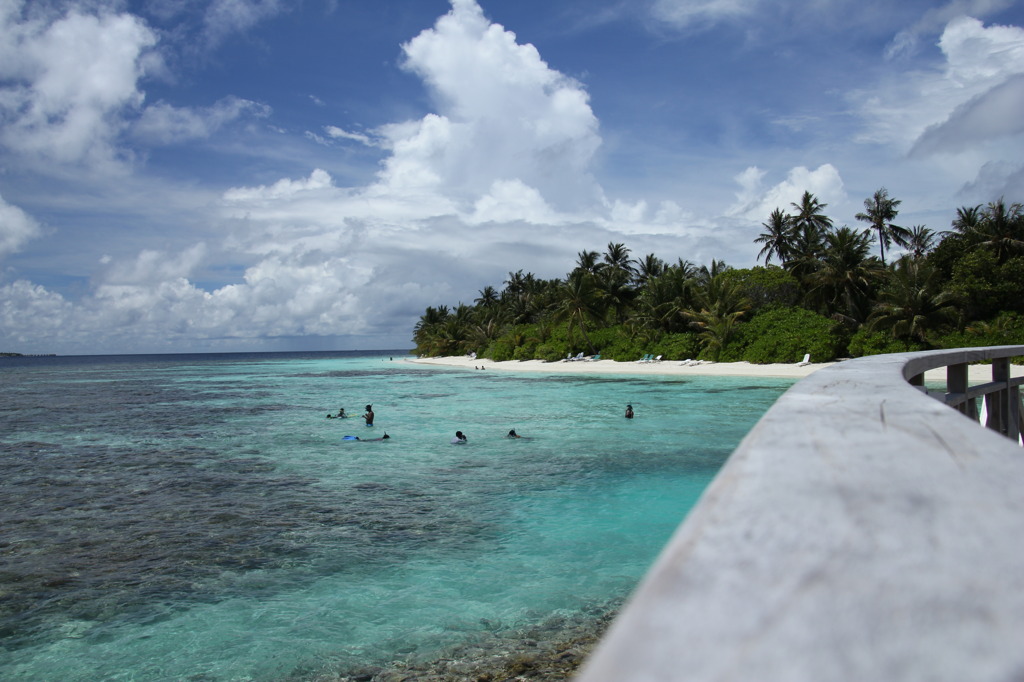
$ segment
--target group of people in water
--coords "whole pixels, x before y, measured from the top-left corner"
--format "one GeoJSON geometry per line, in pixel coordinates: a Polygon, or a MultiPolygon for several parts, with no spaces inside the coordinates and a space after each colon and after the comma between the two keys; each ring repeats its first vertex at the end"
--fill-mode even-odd
{"type": "MultiPolygon", "coordinates": [[[[366,439],[355,436],[344,436],[343,440],[349,441],[376,442],[390,439],[390,436],[385,432],[382,437],[366,439]]],[[[375,417],[371,404],[366,404],[364,415],[361,415],[365,422],[366,426],[371,427],[375,417]]],[[[468,444],[468,437],[461,431],[456,431],[455,436],[449,441],[453,444],[468,444]]],[[[327,419],[347,418],[351,415],[347,415],[344,408],[340,408],[337,414],[327,414],[327,419]]],[[[634,419],[633,405],[627,403],[625,414],[625,419],[634,419]]],[[[523,438],[512,428],[505,437],[514,439],[523,438]]]]}
{"type": "MultiPolygon", "coordinates": [[[[385,432],[381,438],[362,438],[357,436],[349,435],[344,436],[342,440],[346,441],[377,442],[390,439],[390,436],[385,432]]],[[[373,426],[374,414],[371,404],[365,405],[365,411],[361,418],[363,418],[367,427],[373,426]]],[[[461,431],[456,431],[455,436],[449,441],[453,444],[466,444],[468,440],[465,434],[461,431]]],[[[344,408],[340,408],[337,414],[327,414],[326,418],[331,419],[341,419],[351,417],[346,413],[344,408]]],[[[515,439],[522,438],[513,428],[508,433],[506,437],[515,439]]]]}
{"type": "MultiPolygon", "coordinates": [[[[360,417],[365,420],[366,426],[372,426],[374,419],[374,413],[372,409],[372,405],[367,404],[365,408],[365,413],[360,417]]],[[[330,419],[341,418],[347,418],[351,415],[346,414],[345,409],[341,407],[336,415],[328,413],[326,418],[330,419]]]]}

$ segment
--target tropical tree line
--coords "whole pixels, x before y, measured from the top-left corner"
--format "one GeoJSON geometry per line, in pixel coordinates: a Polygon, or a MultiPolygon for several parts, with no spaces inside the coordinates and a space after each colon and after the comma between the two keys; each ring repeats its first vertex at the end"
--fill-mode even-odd
{"type": "Polygon", "coordinates": [[[580,353],[614,360],[634,360],[647,353],[671,360],[692,358],[718,361],[795,362],[810,352],[813,362],[878,353],[949,347],[1024,343],[1024,206],[1002,200],[958,209],[949,231],[935,232],[923,225],[897,226],[900,202],[882,188],[866,199],[856,227],[834,225],[823,203],[808,191],[786,211],[777,207],[762,225],[763,230],[755,239],[763,265],[740,269],[717,260],[699,266],[680,257],[670,262],[652,253],[636,258],[623,243],[609,243],[603,252],[582,250],[565,278],[543,279],[522,270],[509,273],[500,290],[486,285],[472,303],[427,308],[414,328],[415,353],[429,356],[475,354],[496,360],[531,359],[556,360],[580,353]]]}

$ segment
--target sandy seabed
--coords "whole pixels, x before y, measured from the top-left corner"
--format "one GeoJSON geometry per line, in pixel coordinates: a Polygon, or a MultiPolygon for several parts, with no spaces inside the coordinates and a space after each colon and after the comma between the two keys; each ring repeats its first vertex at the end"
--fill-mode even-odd
{"type": "MultiPolygon", "coordinates": [[[[812,363],[804,365],[800,363],[751,364],[746,362],[724,363],[709,362],[696,364],[679,361],[639,362],[618,362],[613,360],[548,362],[540,360],[498,362],[469,356],[411,358],[406,361],[420,364],[514,372],[543,372],[565,374],[682,376],[732,376],[800,379],[822,368],[836,363],[812,363]]],[[[991,380],[991,367],[986,365],[972,365],[969,369],[969,379],[973,383],[991,380]]],[[[940,368],[926,373],[926,381],[945,381],[945,370],[940,368]]],[[[1012,376],[1024,376],[1024,366],[1014,365],[1011,369],[1012,376]]]]}

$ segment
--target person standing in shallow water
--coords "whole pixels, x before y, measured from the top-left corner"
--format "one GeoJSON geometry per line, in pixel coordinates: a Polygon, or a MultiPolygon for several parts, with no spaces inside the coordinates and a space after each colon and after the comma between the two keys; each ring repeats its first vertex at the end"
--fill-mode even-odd
{"type": "Polygon", "coordinates": [[[633,419],[634,417],[634,413],[633,408],[631,404],[628,404],[626,408],[625,414],[625,418],[629,419],[633,419]]]}
{"type": "Polygon", "coordinates": [[[366,410],[363,416],[365,420],[367,426],[373,426],[374,417],[374,413],[372,409],[372,405],[367,404],[365,410],[366,410]]]}

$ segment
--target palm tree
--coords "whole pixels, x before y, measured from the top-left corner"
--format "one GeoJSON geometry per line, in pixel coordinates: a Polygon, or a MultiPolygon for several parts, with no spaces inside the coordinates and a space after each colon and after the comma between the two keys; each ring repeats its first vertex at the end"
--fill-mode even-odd
{"type": "Polygon", "coordinates": [[[871,199],[864,199],[865,212],[856,214],[854,218],[869,223],[876,232],[880,247],[882,263],[885,264],[885,252],[893,242],[902,247],[906,247],[910,234],[908,229],[891,224],[899,212],[897,208],[902,201],[889,197],[887,190],[883,187],[876,191],[871,199]]]}
{"type": "Polygon", "coordinates": [[[889,281],[880,291],[870,319],[871,328],[890,329],[894,338],[915,340],[928,345],[930,333],[956,320],[958,313],[956,297],[950,292],[943,290],[938,271],[923,261],[904,256],[895,265],[891,271],[889,281]]]}
{"type": "Polygon", "coordinates": [[[474,300],[475,304],[483,308],[489,308],[498,304],[499,300],[499,295],[493,286],[488,285],[483,289],[478,291],[479,297],[474,300]]]}
{"type": "Polygon", "coordinates": [[[819,268],[809,276],[810,298],[817,301],[827,314],[836,313],[851,322],[862,323],[870,311],[871,293],[884,274],[884,270],[877,258],[870,256],[871,237],[869,233],[844,226],[826,235],[826,248],[819,268]]]}
{"type": "Polygon", "coordinates": [[[761,224],[766,230],[753,241],[764,244],[757,258],[765,257],[765,266],[769,265],[773,256],[777,257],[780,262],[785,262],[788,258],[791,250],[792,230],[793,225],[791,217],[783,213],[781,209],[777,208],[771,213],[768,221],[761,224]]]}
{"type": "Polygon", "coordinates": [[[989,203],[983,212],[981,222],[971,230],[981,238],[980,246],[993,251],[1000,265],[1016,253],[1024,253],[1024,206],[1019,203],[1006,205],[1002,197],[998,200],[989,203]]]}
{"type": "Polygon", "coordinates": [[[574,270],[560,289],[561,298],[554,312],[554,316],[557,321],[566,321],[570,339],[573,339],[573,330],[578,329],[581,333],[592,354],[596,353],[587,333],[587,324],[600,319],[602,314],[601,293],[594,275],[582,270],[574,270]]]}
{"type": "Polygon", "coordinates": [[[712,279],[725,272],[732,269],[724,260],[717,260],[713,259],[710,266],[703,265],[695,271],[693,276],[698,285],[706,289],[709,285],[712,279]]]}
{"type": "Polygon", "coordinates": [[[799,203],[792,203],[791,206],[797,211],[791,218],[795,231],[805,231],[812,228],[815,232],[824,233],[832,227],[832,220],[825,215],[823,211],[827,204],[820,202],[810,191],[805,191],[799,203]]]}
{"type": "Polygon", "coordinates": [[[828,228],[822,228],[813,223],[808,223],[793,232],[787,259],[783,265],[784,269],[794,276],[801,284],[805,291],[811,287],[810,278],[821,266],[821,261],[824,255],[826,247],[826,238],[829,233],[828,228]]]}
{"type": "Polygon", "coordinates": [[[686,313],[693,308],[695,299],[695,283],[690,270],[670,265],[660,276],[649,279],[638,297],[636,313],[634,320],[647,329],[668,333],[685,330],[689,323],[686,313]]]}
{"type": "Polygon", "coordinates": [[[509,271],[502,295],[514,295],[527,292],[535,292],[538,286],[539,282],[532,273],[524,273],[521,269],[514,273],[509,271]]]}
{"type": "Polygon", "coordinates": [[[607,267],[624,272],[631,277],[635,274],[635,270],[633,262],[630,258],[630,251],[623,243],[614,243],[610,242],[607,246],[607,250],[603,257],[604,263],[607,267]]]}
{"type": "Polygon", "coordinates": [[[667,270],[667,264],[653,253],[650,253],[637,263],[637,271],[635,279],[638,286],[643,287],[648,281],[661,275],[667,270]]]}
{"type": "Polygon", "coordinates": [[[923,225],[915,225],[909,229],[910,235],[907,242],[907,247],[912,257],[916,259],[925,257],[933,248],[935,241],[935,233],[930,229],[923,225]]]}
{"type": "Polygon", "coordinates": [[[436,308],[428,306],[414,327],[413,338],[416,345],[416,353],[423,355],[440,355],[440,342],[441,328],[450,313],[446,305],[436,308]]]}
{"type": "Polygon", "coordinates": [[[595,251],[584,250],[577,254],[577,268],[588,272],[595,273],[599,270],[602,264],[599,261],[600,256],[599,252],[595,251]]]}
{"type": "Polygon", "coordinates": [[[825,203],[820,202],[811,192],[805,191],[799,203],[791,203],[796,212],[790,217],[791,225],[788,245],[786,249],[786,256],[782,266],[792,274],[806,286],[806,281],[810,274],[818,269],[820,259],[824,252],[825,236],[832,227],[832,220],[824,214],[825,203]]]}
{"type": "Polygon", "coordinates": [[[970,232],[980,224],[982,219],[982,205],[964,206],[958,208],[956,217],[952,222],[952,226],[957,233],[964,234],[970,232]]]}
{"type": "Polygon", "coordinates": [[[713,360],[717,361],[736,331],[740,318],[750,309],[750,304],[743,294],[739,282],[719,272],[709,280],[706,287],[699,295],[699,309],[688,313],[713,360]]]}

